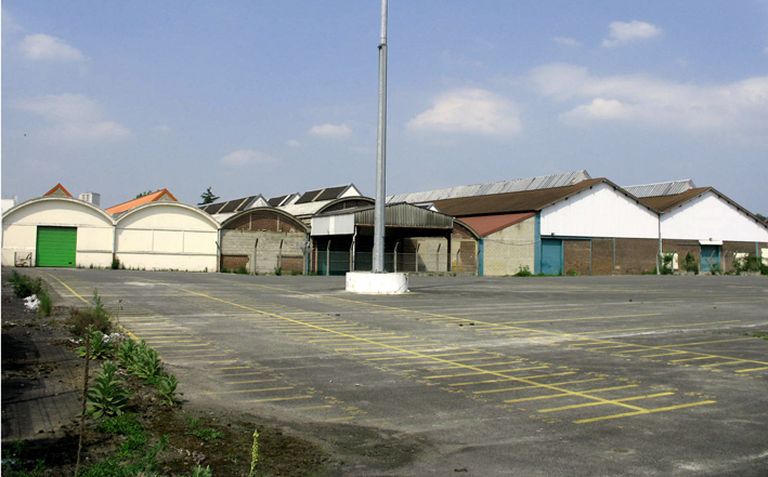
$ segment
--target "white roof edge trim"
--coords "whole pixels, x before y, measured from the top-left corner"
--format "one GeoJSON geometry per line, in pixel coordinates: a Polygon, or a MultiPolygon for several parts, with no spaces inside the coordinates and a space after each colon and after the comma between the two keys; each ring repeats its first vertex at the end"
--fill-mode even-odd
{"type": "Polygon", "coordinates": [[[105,218],[109,223],[113,225],[116,223],[115,219],[102,209],[88,202],[73,198],[63,197],[52,197],[39,197],[30,199],[20,203],[9,209],[2,214],[3,221],[13,213],[21,209],[34,204],[42,202],[66,202],[84,206],[89,209],[95,211],[105,218]]]}
{"type": "Polygon", "coordinates": [[[212,215],[193,206],[179,202],[151,202],[127,211],[118,217],[114,222],[117,225],[128,217],[142,210],[150,208],[168,206],[176,208],[182,208],[191,211],[213,225],[216,229],[220,229],[220,222],[215,219],[212,215]]]}

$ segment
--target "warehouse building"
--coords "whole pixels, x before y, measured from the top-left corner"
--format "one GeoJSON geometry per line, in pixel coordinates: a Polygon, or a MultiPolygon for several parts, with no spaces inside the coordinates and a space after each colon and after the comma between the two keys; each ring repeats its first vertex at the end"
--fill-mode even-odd
{"type": "Polygon", "coordinates": [[[750,256],[763,258],[768,257],[768,225],[739,204],[712,187],[696,187],[691,179],[675,181],[631,186],[625,188],[639,198],[642,203],[659,211],[663,254],[669,255],[670,265],[673,271],[683,271],[709,273],[734,271],[734,261],[750,256]]]}
{"type": "Polygon", "coordinates": [[[114,237],[114,223],[112,217],[91,203],[73,198],[64,186],[58,184],[41,197],[29,200],[15,206],[3,214],[2,265],[18,266],[65,267],[107,267],[111,265],[114,237]]]}

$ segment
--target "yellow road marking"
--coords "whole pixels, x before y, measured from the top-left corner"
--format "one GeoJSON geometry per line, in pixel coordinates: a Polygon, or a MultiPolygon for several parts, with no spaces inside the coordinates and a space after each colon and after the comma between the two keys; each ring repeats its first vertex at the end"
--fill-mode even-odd
{"type": "MultiPolygon", "coordinates": [[[[657,354],[645,355],[639,357],[641,358],[652,358],[669,356],[685,354],[693,354],[685,351],[673,351],[671,352],[661,353],[657,354]]],[[[644,350],[647,351],[649,350],[644,350]]]]}
{"type": "Polygon", "coordinates": [[[264,388],[260,388],[240,390],[214,391],[202,393],[208,395],[234,394],[249,393],[268,392],[285,390],[294,389],[294,386],[281,386],[283,387],[264,388]]]}
{"type": "Polygon", "coordinates": [[[284,397],[278,398],[253,399],[242,401],[243,402],[256,403],[273,402],[284,401],[310,399],[314,397],[310,395],[303,395],[301,396],[284,397]]]}
{"type": "Polygon", "coordinates": [[[611,415],[585,419],[579,419],[572,422],[578,424],[584,424],[602,421],[627,417],[650,414],[675,410],[705,405],[709,405],[718,402],[714,400],[706,400],[697,402],[683,404],[658,408],[648,409],[611,415]]]}
{"type": "MultiPolygon", "coordinates": [[[[552,408],[539,409],[537,412],[542,413],[561,412],[560,411],[583,408],[587,407],[600,406],[605,404],[591,402],[589,403],[585,403],[563,406],[552,408]]],[[[661,393],[650,394],[619,399],[617,401],[625,402],[648,399],[659,397],[667,396],[675,394],[675,392],[659,392],[661,393]]]]}
{"type": "Polygon", "coordinates": [[[705,364],[701,365],[702,368],[712,368],[722,366],[732,365],[737,364],[741,364],[741,361],[737,360],[732,360],[734,361],[725,361],[717,363],[713,363],[705,364]]]}
{"type": "Polygon", "coordinates": [[[252,367],[250,366],[244,365],[246,366],[239,366],[221,367],[217,369],[220,371],[227,370],[246,369],[252,369],[252,367]]]}
{"type": "MultiPolygon", "coordinates": [[[[474,391],[474,394],[492,394],[497,393],[514,391],[524,389],[532,389],[538,386],[528,385],[526,386],[518,386],[498,389],[488,390],[474,391]]],[[[601,377],[599,378],[593,378],[576,380],[560,382],[556,383],[551,383],[561,386],[565,385],[581,383],[598,381],[602,381],[607,378],[601,377]]]]}
{"type": "Polygon", "coordinates": [[[736,370],[735,372],[738,373],[744,373],[751,372],[755,371],[768,370],[768,366],[762,366],[764,367],[760,367],[745,369],[736,370]]]}
{"type": "Polygon", "coordinates": [[[713,359],[720,359],[714,356],[699,356],[699,357],[670,360],[671,363],[694,361],[713,359]]]}
{"type": "Polygon", "coordinates": [[[277,378],[272,378],[270,379],[251,380],[239,381],[226,381],[222,383],[226,385],[248,384],[254,384],[268,382],[272,382],[277,381],[277,378]]]}
{"type": "Polygon", "coordinates": [[[706,344],[711,344],[731,342],[750,340],[754,340],[754,337],[741,337],[739,338],[735,338],[715,340],[695,342],[683,343],[666,345],[656,346],[658,348],[668,348],[679,347],[696,346],[706,344]]]}
{"type": "MultiPolygon", "coordinates": [[[[550,367],[546,365],[529,367],[519,368],[513,368],[502,370],[482,370],[474,372],[461,373],[457,374],[446,375],[430,376],[424,378],[426,379],[448,379],[458,377],[463,377],[476,375],[489,374],[506,373],[520,371],[540,369],[545,369],[550,367]]],[[[510,377],[506,378],[515,379],[510,377]]]]}
{"type": "Polygon", "coordinates": [[[606,329],[578,332],[573,332],[574,335],[601,334],[606,333],[615,333],[635,331],[654,330],[664,329],[687,328],[694,326],[724,324],[741,323],[741,320],[724,320],[720,321],[702,322],[675,325],[664,325],[629,328],[606,329]]]}
{"type": "MultiPolygon", "coordinates": [[[[556,398],[560,397],[569,396],[568,392],[567,393],[555,394],[513,399],[503,401],[506,403],[515,403],[556,398]]],[[[609,391],[633,388],[640,386],[636,384],[626,385],[594,389],[583,391],[585,393],[605,392],[609,391]]],[[[622,401],[614,399],[609,403],[602,403],[605,404],[611,404],[616,405],[616,403],[621,403],[622,401]]],[[[625,405],[628,407],[634,407],[634,406],[625,405]]],[[[639,410],[643,408],[636,407],[639,410]]]]}
{"type": "MultiPolygon", "coordinates": [[[[200,292],[179,287],[173,287],[194,296],[198,296],[239,308],[263,314],[294,323],[301,324],[318,331],[337,334],[343,336],[347,336],[351,339],[367,343],[400,352],[405,355],[409,355],[415,358],[425,358],[446,364],[461,364],[450,360],[421,352],[383,343],[379,343],[369,338],[359,338],[354,335],[345,332],[310,324],[296,319],[260,310],[250,306],[237,303],[200,292]]],[[[577,396],[589,400],[604,402],[610,401],[615,406],[636,410],[642,410],[643,408],[592,395],[579,391],[575,391],[544,383],[538,383],[520,376],[513,379],[519,382],[554,391],[567,395],[577,396]]],[[[470,371],[477,371],[505,378],[509,376],[499,372],[489,371],[472,365],[462,364],[462,367],[470,371]]]]}
{"type": "MultiPolygon", "coordinates": [[[[474,382],[454,383],[448,384],[448,386],[457,387],[477,385],[503,382],[507,382],[511,379],[507,378],[499,378],[499,379],[479,381],[474,382]]],[[[561,376],[568,375],[572,375],[577,373],[575,372],[562,372],[560,373],[555,373],[534,375],[530,375],[524,376],[528,379],[533,379],[541,377],[561,376]]]]}

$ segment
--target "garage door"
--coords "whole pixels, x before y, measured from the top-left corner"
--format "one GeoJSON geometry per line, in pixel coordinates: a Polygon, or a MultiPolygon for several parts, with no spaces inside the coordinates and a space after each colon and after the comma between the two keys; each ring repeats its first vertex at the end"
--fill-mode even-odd
{"type": "Polygon", "coordinates": [[[558,239],[542,239],[542,248],[540,272],[545,275],[561,275],[563,272],[563,249],[562,240],[558,239]]]}
{"type": "Polygon", "coordinates": [[[77,228],[73,227],[37,227],[37,255],[36,265],[42,267],[75,267],[77,228]]]}

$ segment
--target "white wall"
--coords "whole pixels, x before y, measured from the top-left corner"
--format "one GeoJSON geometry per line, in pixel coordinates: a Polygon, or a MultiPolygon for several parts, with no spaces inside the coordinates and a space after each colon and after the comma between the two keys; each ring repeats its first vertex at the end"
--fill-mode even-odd
{"type": "Polygon", "coordinates": [[[669,239],[722,240],[731,241],[768,242],[768,229],[760,225],[753,219],[722,199],[715,193],[708,191],[701,196],[677,208],[673,209],[662,215],[662,237],[669,239]]]}
{"type": "Polygon", "coordinates": [[[354,233],[354,213],[351,214],[326,216],[324,216],[311,218],[311,235],[314,236],[337,235],[350,235],[354,233]]]}
{"type": "Polygon", "coordinates": [[[42,198],[26,202],[9,211],[3,216],[2,265],[13,267],[16,255],[32,254],[32,264],[35,264],[35,253],[38,226],[64,226],[77,228],[76,263],[77,267],[107,267],[111,265],[114,233],[112,220],[98,209],[81,201],[62,198],[42,198]]]}
{"type": "Polygon", "coordinates": [[[206,213],[182,204],[165,202],[146,205],[128,213],[117,220],[115,245],[117,257],[123,266],[130,268],[153,270],[217,271],[217,253],[218,225],[206,213]]]}
{"type": "Polygon", "coordinates": [[[553,234],[557,236],[637,238],[658,238],[658,215],[616,190],[608,184],[600,183],[541,211],[541,236],[545,238],[553,234]]]}

